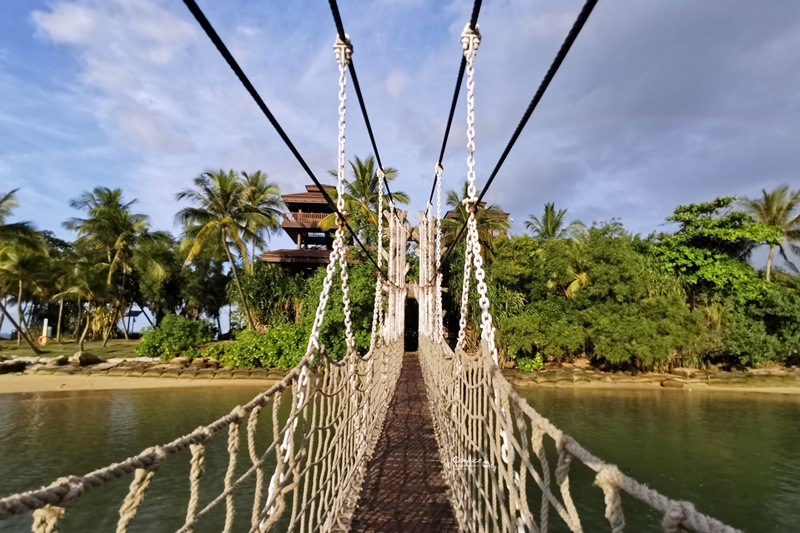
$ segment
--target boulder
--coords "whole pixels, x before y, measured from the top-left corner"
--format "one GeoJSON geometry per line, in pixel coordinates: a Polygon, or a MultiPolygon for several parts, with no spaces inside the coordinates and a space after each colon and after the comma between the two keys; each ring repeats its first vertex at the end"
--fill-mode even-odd
{"type": "Polygon", "coordinates": [[[60,356],[49,359],[46,364],[48,366],[61,366],[65,365],[69,363],[69,358],[65,355],[60,355],[60,356]]]}
{"type": "Polygon", "coordinates": [[[192,360],[189,366],[196,369],[203,369],[208,367],[209,366],[207,362],[204,358],[200,357],[199,357],[192,360]]]}
{"type": "Polygon", "coordinates": [[[27,365],[26,361],[18,360],[13,360],[9,361],[0,363],[0,374],[4,374],[20,372],[24,371],[27,365]]]}
{"type": "Polygon", "coordinates": [[[220,364],[220,363],[217,359],[213,358],[207,358],[207,363],[209,368],[219,368],[220,364]]]}
{"type": "Polygon", "coordinates": [[[79,351],[72,356],[69,360],[70,364],[77,366],[87,366],[102,363],[103,359],[95,355],[91,354],[87,352],[83,352],[79,351]]]}
{"type": "Polygon", "coordinates": [[[670,374],[678,376],[685,378],[691,378],[695,375],[695,370],[687,368],[678,367],[671,369],[670,374]]]}
{"type": "Polygon", "coordinates": [[[661,382],[661,386],[665,388],[680,389],[684,388],[684,383],[680,381],[673,379],[667,379],[662,381],[661,382]]]}
{"type": "Polygon", "coordinates": [[[515,367],[515,361],[513,360],[508,360],[504,362],[503,367],[506,369],[511,369],[515,367]]]}
{"type": "Polygon", "coordinates": [[[186,357],[175,357],[169,361],[170,366],[171,365],[178,366],[185,366],[189,364],[190,360],[190,358],[186,357]]]}

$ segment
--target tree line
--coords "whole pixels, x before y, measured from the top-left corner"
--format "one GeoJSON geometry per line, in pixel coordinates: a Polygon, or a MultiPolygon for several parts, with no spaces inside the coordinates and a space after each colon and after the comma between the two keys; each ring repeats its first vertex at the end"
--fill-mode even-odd
{"type": "MultiPolygon", "coordinates": [[[[723,196],[707,202],[678,206],[667,220],[676,230],[642,236],[628,233],[618,220],[596,223],[587,228],[581,221],[566,222],[566,210],[547,204],[542,215],[531,216],[526,224],[529,234],[493,240],[487,259],[492,300],[499,338],[505,356],[533,369],[548,360],[562,361],[586,356],[599,366],[646,369],[717,364],[732,366],[796,362],[800,345],[800,278],[790,254],[797,254],[800,235],[800,192],[781,186],[750,200],[723,196]],[[766,245],[770,249],[765,270],[754,269],[750,260],[756,248],[766,245]],[[776,252],[783,257],[783,266],[777,269],[774,261],[776,252]]],[[[460,271],[463,265],[456,257],[448,267],[455,304],[460,300],[460,271]]],[[[475,331],[470,337],[475,344],[479,340],[475,331]]],[[[472,327],[477,328],[477,315],[472,327]]]]}
{"type": "MultiPolygon", "coordinates": [[[[511,222],[498,205],[480,205],[476,213],[502,354],[529,369],[548,361],[588,357],[599,366],[649,368],[720,363],[742,365],[792,361],[800,345],[800,279],[791,258],[800,237],[800,193],[783,186],[752,199],[718,198],[708,202],[678,206],[668,220],[676,230],[642,236],[629,233],[617,219],[588,225],[567,219],[567,211],[550,203],[527,219],[525,235],[506,236],[511,222]],[[765,270],[755,269],[749,261],[754,250],[764,244],[770,248],[765,270]],[[776,254],[784,258],[781,268],[775,266],[776,254]]],[[[209,319],[221,335],[220,313],[224,305],[233,305],[245,331],[225,347],[213,346],[209,353],[237,364],[290,365],[308,329],[324,274],[322,270],[302,279],[257,258],[286,213],[278,187],[263,173],[222,171],[201,173],[176,199],[184,204],[175,217],[182,229],[178,237],[151,228],[149,220],[119,189],[96,188],[69,202],[81,215],[63,223],[77,235],[71,243],[8,218],[16,206],[15,190],[0,198],[0,324],[7,319],[19,333],[18,339],[37,349],[34,333],[46,317],[56,326],[56,341],[68,336],[81,342],[129,335],[123,317],[135,304],[154,328],[173,313],[192,321],[209,319]]],[[[377,236],[378,182],[374,158],[354,159],[346,185],[345,210],[367,248],[375,251],[377,236]]],[[[466,186],[446,193],[450,213],[442,222],[444,248],[456,247],[444,266],[446,320],[451,340],[457,335],[464,244],[454,240],[466,217],[466,186]]],[[[359,349],[367,349],[375,273],[358,248],[351,248],[353,305],[359,349]]],[[[339,351],[336,319],[342,311],[334,296],[324,327],[330,330],[329,352],[339,351]]],[[[479,319],[473,307],[466,337],[474,349],[479,341],[479,319]]],[[[394,201],[406,203],[409,196],[397,190],[394,201]]],[[[408,251],[414,277],[416,260],[412,249],[408,251]]],[[[183,347],[160,352],[154,352],[176,356],[183,347]]],[[[387,168],[387,180],[395,179],[398,171],[387,168]]],[[[322,222],[334,226],[334,216],[322,222]]]]}

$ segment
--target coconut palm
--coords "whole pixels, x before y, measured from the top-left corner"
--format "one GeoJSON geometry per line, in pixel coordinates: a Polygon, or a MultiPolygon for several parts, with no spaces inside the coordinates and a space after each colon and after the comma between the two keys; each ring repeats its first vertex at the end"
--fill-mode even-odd
{"type": "Polygon", "coordinates": [[[274,220],[269,214],[245,201],[246,188],[243,180],[232,171],[226,172],[222,170],[216,172],[205,172],[193,180],[194,187],[185,189],[176,195],[179,201],[187,200],[193,205],[180,210],[176,216],[177,221],[183,225],[184,246],[189,250],[185,260],[185,265],[203,251],[222,250],[231,266],[231,270],[250,328],[254,330],[254,325],[248,305],[241,287],[234,255],[237,251],[245,271],[250,271],[250,266],[245,241],[255,242],[260,245],[264,242],[258,232],[272,225],[274,220]]]}
{"type": "MultiPolygon", "coordinates": [[[[90,249],[101,251],[106,257],[106,283],[109,287],[116,286],[112,316],[104,335],[104,346],[108,341],[112,330],[127,308],[129,290],[128,283],[132,273],[131,263],[136,257],[138,265],[147,265],[153,276],[164,276],[164,270],[157,261],[140,256],[144,254],[142,245],[150,241],[167,239],[168,235],[162,232],[149,232],[150,225],[148,215],[132,213],[131,207],[137,200],[125,202],[121,189],[111,189],[104,187],[98,187],[90,192],[85,192],[79,197],[70,202],[71,207],[87,212],[88,218],[72,218],[65,222],[65,227],[78,232],[78,244],[90,249]]],[[[126,339],[129,337],[124,319],[121,325],[126,339]]]]}
{"type": "Polygon", "coordinates": [[[34,248],[17,243],[13,245],[5,245],[0,252],[0,278],[6,290],[15,292],[17,315],[16,322],[4,305],[0,304],[3,313],[17,330],[17,346],[24,339],[34,352],[38,354],[42,352],[34,345],[28,330],[23,312],[23,305],[26,296],[36,293],[44,277],[44,266],[47,259],[44,247],[34,248]]]}
{"type": "MultiPolygon", "coordinates": [[[[377,166],[373,156],[369,156],[363,160],[357,157],[350,164],[353,178],[345,181],[345,209],[348,213],[366,224],[377,226],[379,218],[378,210],[379,196],[379,179],[377,173],[377,166]]],[[[320,221],[318,225],[321,229],[326,230],[332,229],[336,224],[336,214],[333,213],[320,221]]],[[[409,196],[401,191],[393,191],[392,196],[396,204],[408,204],[409,196]]],[[[384,171],[386,183],[390,182],[397,178],[398,170],[388,166],[384,171]]],[[[337,170],[331,170],[330,175],[338,176],[337,170]]],[[[336,200],[336,191],[332,195],[336,200]]]]}
{"type": "MultiPolygon", "coordinates": [[[[503,233],[507,232],[510,227],[508,216],[498,205],[479,205],[476,211],[476,219],[480,246],[485,254],[485,258],[489,260],[493,258],[492,250],[494,238],[503,233]]],[[[462,201],[468,196],[468,183],[465,181],[460,195],[452,190],[447,192],[447,205],[452,208],[441,221],[442,237],[442,245],[446,248],[450,248],[455,244],[455,240],[469,215],[468,210],[462,201]]]]}
{"type": "Polygon", "coordinates": [[[771,281],[772,268],[776,247],[789,267],[796,271],[796,267],[788,258],[784,245],[788,245],[790,249],[796,253],[800,253],[800,248],[794,243],[800,240],[800,190],[791,191],[787,185],[782,185],[769,192],[762,188],[762,197],[757,199],[743,199],[740,204],[759,222],[765,225],[778,227],[782,230],[783,236],[782,242],[769,243],[769,254],[766,267],[765,279],[771,281]]]}
{"type": "Polygon", "coordinates": [[[243,199],[245,205],[262,213],[269,224],[263,225],[259,221],[253,220],[249,222],[248,229],[259,236],[260,240],[251,240],[251,269],[256,260],[255,253],[257,243],[264,241],[265,234],[273,233],[280,228],[281,219],[284,215],[286,208],[277,185],[267,181],[267,175],[259,170],[251,174],[242,171],[244,184],[243,199]]]}
{"type": "Polygon", "coordinates": [[[5,194],[0,193],[0,245],[16,242],[23,242],[29,245],[35,245],[37,238],[36,233],[28,222],[6,223],[7,218],[10,216],[14,208],[19,206],[15,196],[19,189],[15,189],[5,194]]]}
{"type": "Polygon", "coordinates": [[[567,210],[563,209],[556,211],[553,203],[546,203],[544,212],[541,218],[535,215],[530,215],[529,220],[525,222],[526,228],[531,231],[533,237],[542,242],[552,239],[562,239],[572,237],[585,229],[585,225],[579,221],[573,221],[566,225],[564,220],[567,210]]]}

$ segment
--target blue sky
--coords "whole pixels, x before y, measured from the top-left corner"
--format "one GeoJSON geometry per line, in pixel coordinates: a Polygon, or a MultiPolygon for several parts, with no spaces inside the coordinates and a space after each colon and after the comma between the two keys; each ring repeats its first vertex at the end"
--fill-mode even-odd
{"type": "MultiPolygon", "coordinates": [[[[782,183],[800,187],[800,11],[793,0],[622,1],[602,0],[486,198],[511,212],[518,233],[527,217],[551,200],[585,223],[619,217],[630,230],[646,233],[667,229],[663,221],[677,204],[709,200],[721,194],[751,196],[782,183]]],[[[179,0],[37,0],[4,3],[0,31],[0,191],[20,187],[16,218],[69,237],[60,224],[74,213],[66,202],[94,186],[121,187],[158,228],[176,232],[174,195],[205,169],[263,170],[287,192],[302,190],[307,178],[179,0]]],[[[401,171],[394,187],[412,194],[412,213],[425,207],[460,56],[460,34],[469,15],[472,2],[407,0],[342,1],[340,5],[383,161],[401,171]]],[[[336,161],[337,72],[332,47],[336,31],[326,1],[201,1],[201,6],[317,175],[323,178],[336,161]]],[[[486,0],[479,20],[483,37],[476,63],[476,121],[478,182],[484,182],[583,2],[574,0],[486,0]]],[[[444,165],[446,189],[459,187],[466,172],[463,92],[444,165]]],[[[349,92],[348,154],[364,156],[371,152],[353,91],[349,92]]],[[[288,238],[275,237],[270,247],[292,246],[288,238]]]]}

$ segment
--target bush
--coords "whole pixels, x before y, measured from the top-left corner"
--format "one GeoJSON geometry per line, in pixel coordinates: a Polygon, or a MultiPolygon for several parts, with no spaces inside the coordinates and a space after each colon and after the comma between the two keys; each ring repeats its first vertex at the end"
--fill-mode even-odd
{"type": "Polygon", "coordinates": [[[517,366],[521,371],[529,373],[535,370],[540,370],[544,368],[543,360],[542,359],[541,354],[538,354],[534,357],[520,357],[516,359],[517,366]]]}
{"type": "Polygon", "coordinates": [[[159,357],[166,361],[180,355],[192,357],[197,356],[196,346],[213,340],[213,327],[211,323],[201,320],[193,321],[184,317],[168,314],[162,320],[157,327],[147,327],[142,330],[142,338],[140,344],[135,349],[135,353],[140,356],[159,357]]]}
{"type": "Polygon", "coordinates": [[[236,334],[236,340],[222,345],[224,349],[218,356],[220,362],[229,367],[266,367],[287,370],[295,367],[305,353],[308,339],[305,328],[298,324],[283,324],[275,327],[264,333],[260,333],[250,330],[241,331],[236,334]]]}

